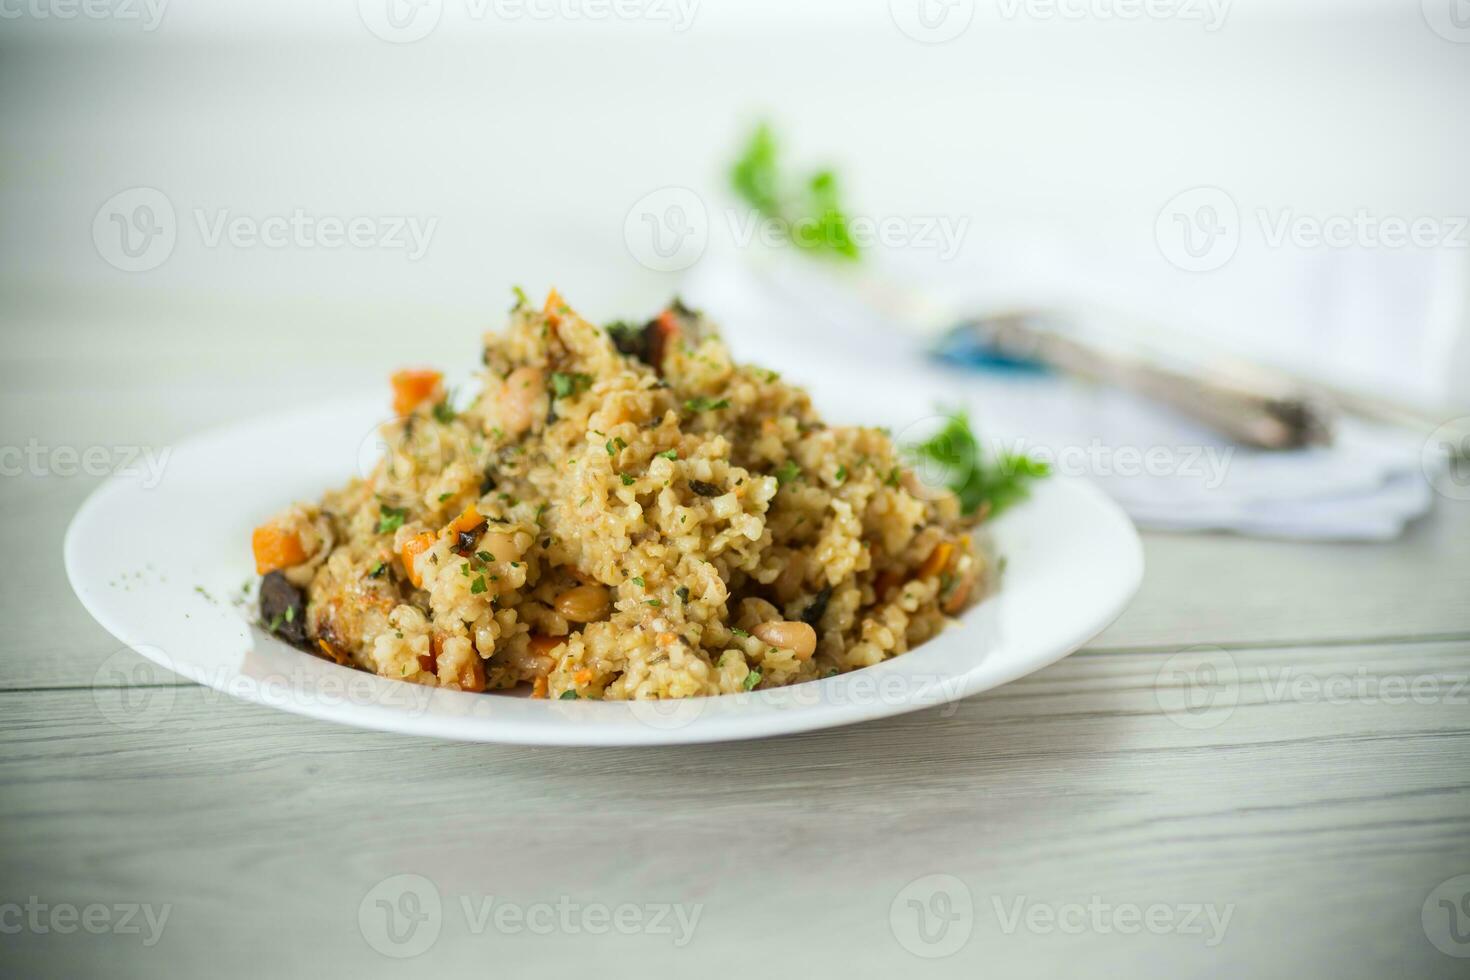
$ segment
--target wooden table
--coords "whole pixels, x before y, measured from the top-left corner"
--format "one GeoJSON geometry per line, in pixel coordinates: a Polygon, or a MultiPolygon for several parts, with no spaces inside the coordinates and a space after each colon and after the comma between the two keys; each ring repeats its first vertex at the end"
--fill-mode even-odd
{"type": "MultiPolygon", "coordinates": [[[[1127,614],[1083,651],[1033,676],[957,705],[847,729],[753,743],[645,750],[558,750],[441,743],[340,728],[240,703],[149,669],[95,624],[72,596],[61,567],[61,534],[96,479],[51,474],[0,479],[0,540],[10,568],[0,597],[0,882],[0,971],[13,976],[314,975],[638,976],[803,975],[1461,977],[1470,952],[1470,915],[1451,934],[1448,916],[1470,875],[1470,504],[1442,499],[1435,514],[1390,545],[1306,545],[1211,536],[1148,535],[1146,583],[1127,614]],[[118,725],[119,706],[158,705],[152,725],[118,725]],[[1234,671],[1191,676],[1187,651],[1234,671]]],[[[0,446],[160,445],[206,425],[300,398],[300,380],[250,364],[153,348],[119,379],[106,363],[121,343],[98,328],[74,357],[51,357],[55,344],[15,347],[0,364],[0,446]]]]}

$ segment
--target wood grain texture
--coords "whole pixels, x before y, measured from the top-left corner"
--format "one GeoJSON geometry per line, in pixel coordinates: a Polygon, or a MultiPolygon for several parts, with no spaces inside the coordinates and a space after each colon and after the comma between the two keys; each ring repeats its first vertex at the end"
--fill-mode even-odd
{"type": "Polygon", "coordinates": [[[1428,944],[1418,918],[1426,894],[1449,876],[1470,871],[1470,642],[1233,651],[1235,709],[1209,729],[1182,727],[1169,699],[1178,682],[1159,654],[1081,654],[1024,680],[957,705],[858,727],[755,743],[649,750],[541,750],[436,743],[336,728],[236,702],[195,687],[146,689],[170,702],[143,727],[117,727],[109,691],[12,692],[0,695],[0,869],[8,894],[74,901],[172,903],[161,941],[147,950],[138,936],[6,936],[6,959],[29,975],[84,975],[105,957],[111,975],[343,972],[384,976],[403,965],[372,950],[359,930],[359,902],[384,877],[407,873],[428,877],[444,901],[440,937],[412,966],[421,973],[563,976],[594,954],[605,976],[667,975],[727,963],[746,973],[830,972],[839,962],[902,975],[1065,975],[1459,976],[1460,965],[1428,944]],[[676,949],[671,936],[474,932],[459,897],[517,903],[687,903],[702,906],[691,943],[676,949]],[[1231,907],[1221,942],[1207,947],[1207,935],[1005,930],[999,907],[1088,903],[1231,907]],[[890,930],[890,906],[909,881],[937,872],[959,878],[974,898],[973,935],[952,958],[930,961],[909,954],[890,930]],[[1416,700],[1397,704],[1384,678],[1401,678],[1416,700]],[[1352,682],[1342,692],[1321,694],[1332,677],[1352,682]]]}
{"type": "MultiPolygon", "coordinates": [[[[1470,869],[1470,603],[1470,505],[1450,501],[1392,545],[1306,545],[1206,536],[1146,535],[1148,571],[1138,600],[1084,651],[1036,675],[957,705],[861,726],[756,743],[645,750],[560,750],[448,744],[339,728],[247,705],[148,668],[91,621],[67,587],[60,552],[63,529],[96,480],[52,474],[0,479],[0,548],[35,557],[33,574],[9,577],[0,598],[0,928],[8,924],[5,902],[169,904],[170,916],[155,947],[139,936],[0,932],[0,974],[29,976],[308,975],[568,976],[595,957],[599,976],[721,973],[958,976],[1464,976],[1463,964],[1430,945],[1419,916],[1431,888],[1470,869]],[[465,914],[491,895],[497,903],[680,903],[701,909],[691,942],[680,948],[665,934],[506,933],[465,914]],[[374,885],[405,872],[426,877],[443,900],[440,937],[420,958],[400,962],[378,953],[365,938],[358,909],[374,885]],[[1178,908],[1201,902],[1231,915],[1218,945],[1197,934],[1131,934],[1090,925],[1076,932],[1005,926],[1016,903],[1045,910],[1090,903],[1178,908]],[[953,876],[973,901],[969,941],[945,960],[915,957],[896,937],[890,914],[909,915],[905,886],[933,873],[953,876]],[[1224,672],[1199,674],[1202,656],[1224,672]]],[[[166,445],[198,429],[304,398],[305,381],[242,351],[216,363],[136,356],[97,387],[79,383],[77,363],[38,347],[0,361],[0,445],[166,445]]]]}

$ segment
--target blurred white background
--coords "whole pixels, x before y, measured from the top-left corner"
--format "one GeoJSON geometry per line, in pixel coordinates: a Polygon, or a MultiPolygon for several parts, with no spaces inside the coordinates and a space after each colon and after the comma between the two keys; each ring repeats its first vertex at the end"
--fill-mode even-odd
{"type": "MultiPolygon", "coordinates": [[[[1470,12],[1461,0],[1060,0],[998,0],[807,2],[712,0],[460,0],[213,3],[153,0],[4,0],[0,5],[0,154],[0,310],[12,359],[87,352],[99,373],[218,370],[268,349],[284,360],[305,349],[348,372],[406,360],[462,362],[504,309],[511,282],[535,291],[554,283],[594,317],[640,316],[665,299],[689,271],[659,273],[638,263],[624,238],[625,219],[641,197],[666,186],[690,187],[716,212],[728,203],[724,167],[756,119],[771,118],[796,164],[831,163],[844,179],[851,208],[862,215],[953,218],[968,228],[946,271],[994,295],[1081,295],[1105,299],[1257,354],[1435,403],[1454,397],[1447,362],[1464,318],[1469,232],[1453,222],[1470,211],[1464,95],[1470,91],[1470,12]],[[1222,189],[1239,208],[1240,250],[1218,270],[1186,272],[1161,253],[1155,225],[1175,195],[1201,185],[1222,189]],[[128,273],[100,254],[93,233],[114,194],[141,187],[161,192],[175,213],[176,241],[161,265],[128,273]],[[1375,221],[1431,219],[1442,241],[1430,248],[1270,244],[1260,213],[1322,222],[1363,212],[1375,221]],[[369,218],[376,235],[364,248],[300,241],[277,247],[212,238],[221,221],[261,222],[299,210],[316,218],[369,218]],[[421,253],[381,243],[399,217],[428,230],[421,253]],[[147,322],[151,340],[140,348],[133,326],[147,322]]],[[[715,229],[710,255],[728,246],[715,229]]]]}

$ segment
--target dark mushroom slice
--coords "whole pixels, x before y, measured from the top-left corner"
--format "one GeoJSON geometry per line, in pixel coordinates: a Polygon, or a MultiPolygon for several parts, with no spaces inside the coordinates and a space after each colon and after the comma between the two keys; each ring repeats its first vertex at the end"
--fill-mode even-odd
{"type": "Polygon", "coordinates": [[[306,649],[310,649],[307,631],[304,593],[287,579],[281,571],[272,571],[263,578],[259,593],[259,604],[261,620],[269,632],[292,645],[306,649]]]}

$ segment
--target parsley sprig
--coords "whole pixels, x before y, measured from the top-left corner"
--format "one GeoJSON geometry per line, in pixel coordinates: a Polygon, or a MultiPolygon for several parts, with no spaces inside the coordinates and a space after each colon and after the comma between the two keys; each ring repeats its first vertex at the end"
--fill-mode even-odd
{"type": "Polygon", "coordinates": [[[795,183],[780,172],[778,140],[769,124],[763,123],[756,128],[730,172],[731,184],[736,193],[762,215],[777,222],[786,232],[788,239],[799,248],[811,254],[852,262],[860,258],[860,249],[852,234],[849,217],[841,202],[840,188],[835,173],[830,170],[820,170],[795,183]]]}
{"type": "Polygon", "coordinates": [[[940,467],[947,485],[957,496],[965,514],[974,514],[985,508],[984,513],[991,517],[1027,498],[1031,482],[1049,475],[1049,465],[1022,454],[1004,452],[986,459],[971,428],[967,413],[962,410],[949,411],[945,427],[925,442],[908,447],[908,452],[914,457],[931,461],[940,467]]]}

